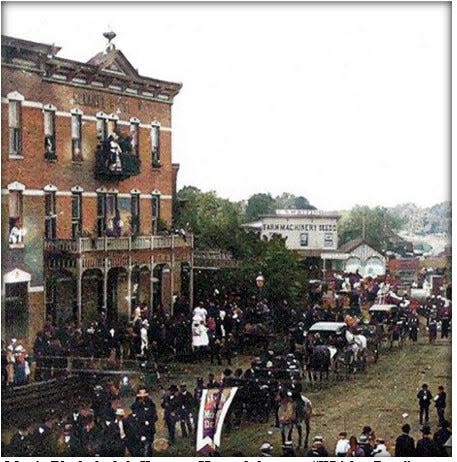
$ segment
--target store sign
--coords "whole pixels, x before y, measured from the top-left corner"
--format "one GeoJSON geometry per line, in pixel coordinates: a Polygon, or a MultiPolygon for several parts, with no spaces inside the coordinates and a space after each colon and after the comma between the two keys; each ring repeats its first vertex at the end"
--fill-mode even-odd
{"type": "Polygon", "coordinates": [[[321,249],[336,250],[337,244],[337,217],[311,216],[295,216],[283,217],[278,216],[274,217],[264,217],[262,221],[261,235],[270,239],[274,234],[278,234],[286,239],[286,247],[293,250],[305,250],[303,249],[317,250],[321,249]]]}
{"type": "MultiPolygon", "coordinates": [[[[115,113],[118,109],[126,113],[128,113],[130,110],[126,102],[121,99],[117,99],[114,104],[109,97],[101,93],[98,93],[86,91],[82,91],[80,92],[75,92],[73,95],[73,100],[74,104],[91,107],[96,108],[94,109],[102,110],[107,113],[111,112],[115,113]]],[[[141,100],[137,99],[136,102],[139,110],[141,110],[142,106],[141,100]]],[[[133,99],[131,103],[133,105],[133,99]]]]}
{"type": "Polygon", "coordinates": [[[283,223],[274,223],[272,224],[263,224],[263,231],[307,231],[330,232],[337,232],[337,224],[305,224],[283,223]]]}

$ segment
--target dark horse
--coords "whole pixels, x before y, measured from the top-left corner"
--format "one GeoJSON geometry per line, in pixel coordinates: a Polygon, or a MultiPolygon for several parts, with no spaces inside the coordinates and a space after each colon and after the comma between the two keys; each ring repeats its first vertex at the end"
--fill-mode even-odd
{"type": "Polygon", "coordinates": [[[329,371],[331,364],[331,356],[330,349],[325,345],[316,345],[308,352],[306,364],[308,372],[308,377],[311,382],[317,380],[317,372],[319,372],[319,380],[322,381],[323,372],[325,372],[327,381],[329,376],[329,371]]]}

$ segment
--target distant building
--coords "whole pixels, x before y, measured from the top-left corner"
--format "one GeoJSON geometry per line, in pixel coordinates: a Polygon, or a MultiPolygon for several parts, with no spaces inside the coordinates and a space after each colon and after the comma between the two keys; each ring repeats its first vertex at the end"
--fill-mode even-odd
{"type": "Polygon", "coordinates": [[[341,269],[345,272],[350,272],[354,273],[357,271],[364,277],[374,277],[386,274],[386,265],[387,265],[385,256],[366,242],[363,238],[359,238],[350,241],[338,248],[338,254],[343,256],[340,258],[343,262],[341,269]]]}
{"type": "Polygon", "coordinates": [[[337,225],[340,215],[333,212],[327,212],[314,210],[290,209],[280,210],[276,210],[275,214],[261,216],[257,222],[247,223],[242,226],[246,229],[250,229],[259,232],[261,238],[265,238],[270,239],[275,233],[286,239],[285,244],[288,249],[297,251],[300,256],[304,258],[311,257],[321,257],[321,254],[337,250],[338,240],[337,225]]]}
{"type": "Polygon", "coordinates": [[[144,302],[156,309],[160,306],[170,313],[174,294],[192,295],[192,237],[160,232],[172,226],[172,208],[179,165],[172,163],[172,134],[171,111],[174,98],[180,91],[182,84],[141,76],[123,54],[110,42],[104,51],[85,63],[57,57],[58,47],[10,37],[2,36],[2,337],[32,338],[48,318],[59,324],[70,321],[91,322],[104,312],[110,321],[127,318],[137,303],[144,302]]]}

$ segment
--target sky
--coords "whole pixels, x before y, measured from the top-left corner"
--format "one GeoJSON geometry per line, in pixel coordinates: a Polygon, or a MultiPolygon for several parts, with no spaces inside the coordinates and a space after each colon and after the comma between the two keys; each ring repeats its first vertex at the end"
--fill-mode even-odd
{"type": "Polygon", "coordinates": [[[101,34],[111,28],[117,33],[115,43],[142,75],[184,83],[173,105],[173,162],[181,163],[177,186],[192,185],[233,200],[241,200],[260,192],[276,195],[286,192],[304,196],[320,210],[347,210],[355,205],[390,206],[408,202],[429,206],[450,199],[450,5],[440,3],[286,4],[176,4],[2,3],[2,34],[60,46],[59,56],[85,62],[104,48],[106,41],[101,34]]]}

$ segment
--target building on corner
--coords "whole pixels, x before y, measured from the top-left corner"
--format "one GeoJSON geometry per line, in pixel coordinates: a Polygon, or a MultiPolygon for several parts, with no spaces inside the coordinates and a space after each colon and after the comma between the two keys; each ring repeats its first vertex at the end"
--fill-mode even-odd
{"type": "Polygon", "coordinates": [[[110,39],[106,49],[87,62],[80,62],[56,56],[61,48],[2,35],[2,337],[33,338],[47,318],[59,324],[71,321],[90,322],[104,312],[109,320],[127,319],[136,305],[143,302],[156,309],[160,307],[171,313],[174,295],[183,295],[192,299],[192,235],[170,233],[173,222],[172,210],[179,164],[172,163],[172,104],[182,84],[141,76],[124,55],[112,42],[113,35],[105,34],[110,39]]]}

